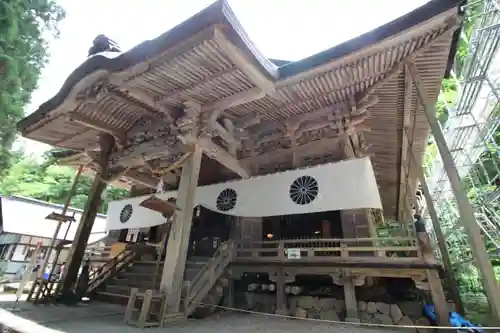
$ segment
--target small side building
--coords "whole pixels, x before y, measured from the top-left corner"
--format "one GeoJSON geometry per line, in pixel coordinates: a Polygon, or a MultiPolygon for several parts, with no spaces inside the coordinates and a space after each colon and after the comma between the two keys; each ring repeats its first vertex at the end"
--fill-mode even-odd
{"type": "MultiPolygon", "coordinates": [[[[3,279],[16,280],[22,273],[38,243],[43,244],[42,254],[45,258],[58,222],[46,219],[49,214],[62,211],[63,206],[29,198],[17,196],[0,196],[0,271],[3,279]]],[[[72,243],[81,217],[82,210],[70,207],[66,215],[73,215],[76,222],[63,225],[57,237],[58,243],[65,242],[72,243]]],[[[106,216],[98,213],[88,244],[93,244],[102,240],[107,236],[106,227],[106,216]]],[[[59,263],[65,261],[68,254],[69,248],[64,248],[58,260],[59,263]]],[[[55,259],[56,251],[51,251],[49,264],[55,259]]],[[[50,266],[46,268],[50,270],[50,266]]]]}

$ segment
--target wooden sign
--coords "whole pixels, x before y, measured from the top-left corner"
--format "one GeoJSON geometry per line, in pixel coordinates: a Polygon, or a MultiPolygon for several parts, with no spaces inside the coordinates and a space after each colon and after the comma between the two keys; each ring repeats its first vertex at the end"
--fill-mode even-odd
{"type": "Polygon", "coordinates": [[[301,253],[300,248],[291,248],[287,249],[287,255],[288,259],[300,259],[301,257],[301,253]]]}

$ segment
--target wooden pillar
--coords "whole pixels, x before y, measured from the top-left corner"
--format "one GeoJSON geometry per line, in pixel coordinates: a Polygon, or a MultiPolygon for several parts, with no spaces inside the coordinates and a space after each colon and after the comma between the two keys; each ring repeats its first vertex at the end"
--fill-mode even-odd
{"type": "Polygon", "coordinates": [[[166,257],[161,280],[161,290],[167,293],[167,310],[170,314],[179,312],[179,307],[185,267],[193,216],[195,194],[198,182],[202,156],[202,152],[199,146],[194,145],[194,150],[192,154],[184,163],[182,170],[180,182],[176,204],[178,209],[175,213],[167,244],[166,257]]]}
{"type": "Polygon", "coordinates": [[[277,305],[277,314],[284,315],[288,315],[287,296],[285,289],[286,285],[285,284],[285,277],[283,271],[279,271],[277,276],[276,283],[277,305]]]}
{"type": "Polygon", "coordinates": [[[424,108],[429,124],[432,133],[442,159],[444,167],[457,202],[461,222],[465,229],[475,262],[481,274],[484,286],[488,299],[494,320],[500,324],[500,288],[498,285],[489,256],[486,250],[479,226],[476,221],[473,208],[464,189],[457,169],[436,116],[436,111],[435,104],[429,100],[414,63],[411,62],[406,64],[415,84],[418,96],[424,108]]]}
{"type": "MultiPolygon", "coordinates": [[[[449,326],[449,313],[446,300],[439,275],[437,270],[434,269],[430,270],[426,270],[427,279],[437,318],[437,322],[439,326],[449,326]]],[[[429,235],[425,230],[425,224],[419,215],[417,215],[416,230],[418,240],[422,258],[426,264],[437,264],[433,251],[429,235]]]]}
{"type": "Polygon", "coordinates": [[[355,285],[352,278],[346,276],[343,284],[344,290],[344,294],[346,313],[345,322],[359,322],[357,303],[355,292],[355,285]]]}
{"type": "Polygon", "coordinates": [[[224,306],[228,307],[229,308],[234,308],[235,306],[235,280],[232,275],[232,272],[229,268],[228,273],[227,283],[226,292],[224,306]]]}
{"type": "Polygon", "coordinates": [[[441,255],[445,270],[447,284],[456,307],[456,311],[464,315],[464,309],[458,289],[450,257],[448,252],[446,242],[439,221],[438,216],[433,203],[425,177],[424,172],[422,167],[418,167],[420,182],[427,205],[428,211],[431,218],[441,255]]]}
{"type": "Polygon", "coordinates": [[[63,274],[60,292],[64,295],[70,293],[77,279],[78,272],[80,268],[90,234],[101,203],[101,196],[107,185],[103,180],[108,179],[108,157],[111,152],[114,145],[114,141],[113,137],[109,135],[105,135],[100,138],[100,143],[101,149],[100,156],[100,170],[95,177],[88,195],[88,198],[83,211],[67,261],[67,266],[63,274]]]}

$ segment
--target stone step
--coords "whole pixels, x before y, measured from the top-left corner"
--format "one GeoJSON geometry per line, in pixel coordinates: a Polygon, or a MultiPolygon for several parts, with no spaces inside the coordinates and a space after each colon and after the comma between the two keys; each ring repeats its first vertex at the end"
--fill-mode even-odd
{"type": "Polygon", "coordinates": [[[153,277],[154,272],[148,273],[149,272],[144,272],[138,271],[140,272],[134,271],[122,271],[124,272],[120,272],[117,276],[117,278],[129,279],[142,280],[147,280],[151,281],[153,277]]]}
{"type": "Polygon", "coordinates": [[[107,285],[105,288],[105,292],[110,293],[116,295],[123,295],[128,297],[130,294],[130,289],[132,288],[131,286],[119,285],[107,285]]]}
{"type": "Polygon", "coordinates": [[[105,291],[101,291],[103,292],[97,292],[95,298],[100,301],[107,302],[112,304],[127,305],[129,297],[129,295],[117,294],[112,293],[105,291]]]}
{"type": "MultiPolygon", "coordinates": [[[[120,278],[116,278],[111,281],[110,281],[108,285],[117,285],[122,286],[135,287],[145,289],[151,288],[152,286],[152,278],[148,279],[149,280],[142,279],[120,278]]],[[[158,280],[156,282],[156,287],[159,288],[160,284],[160,279],[158,276],[158,280]]]]}
{"type": "MultiPolygon", "coordinates": [[[[154,272],[156,268],[156,262],[146,261],[147,262],[141,261],[137,261],[139,262],[136,262],[127,269],[127,271],[134,272],[154,273],[154,272]]],[[[194,261],[190,260],[186,262],[186,268],[193,269],[201,269],[202,267],[206,265],[207,261],[194,261]]],[[[160,272],[163,270],[163,263],[159,263],[161,264],[158,267],[160,272]]]]}
{"type": "MultiPolygon", "coordinates": [[[[154,273],[156,268],[156,264],[144,263],[140,262],[136,262],[127,269],[127,272],[132,272],[145,273],[152,274],[154,273]]],[[[163,264],[160,264],[158,268],[160,272],[161,271],[163,270],[163,264]]]]}

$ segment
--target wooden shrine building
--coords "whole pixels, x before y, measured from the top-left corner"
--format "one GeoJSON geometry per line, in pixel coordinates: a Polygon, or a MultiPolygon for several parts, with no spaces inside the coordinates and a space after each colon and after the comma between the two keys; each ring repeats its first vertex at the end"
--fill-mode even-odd
{"type": "MultiPolygon", "coordinates": [[[[66,165],[83,165],[96,175],[62,284],[61,293],[68,292],[74,285],[102,192],[110,182],[131,188],[132,198],[111,203],[108,218],[111,243],[124,241],[123,230],[138,228],[149,233],[149,243],[159,242],[165,237],[166,251],[155,267],[158,277],[140,287],[166,293],[166,313],[191,312],[217,290],[231,290],[234,281],[258,274],[267,276],[277,295],[277,311],[287,313],[290,306],[286,288],[297,282],[298,276],[323,275],[341,290],[346,320],[359,320],[356,287],[376,283],[379,278],[404,278],[413,280],[418,288],[429,291],[440,317],[447,311],[439,274],[443,270],[433,255],[425,231],[415,232],[412,210],[422,157],[427,144],[429,125],[423,105],[437,99],[442,79],[449,72],[461,23],[459,0],[432,0],[421,7],[370,32],[302,60],[289,62],[267,59],[252,42],[225,1],[218,1],[169,31],[122,53],[115,43],[102,46],[72,73],[56,95],[19,123],[19,129],[24,137],[69,150],[57,156],[66,165]],[[374,189],[353,180],[351,189],[338,185],[337,197],[357,198],[370,191],[377,194],[379,204],[347,207],[332,201],[332,209],[319,208],[306,214],[309,202],[295,203],[301,213],[276,212],[271,216],[259,215],[257,207],[245,216],[231,214],[231,201],[247,204],[254,200],[280,201],[273,178],[323,168],[337,168],[364,162],[376,180],[374,189]],[[401,232],[398,238],[378,238],[377,227],[385,219],[399,221],[401,232]],[[272,177],[254,187],[264,189],[248,202],[228,184],[248,189],[264,177],[272,177]],[[192,245],[190,237],[200,244],[207,239],[217,245],[209,255],[192,245]],[[199,264],[204,255],[212,259],[199,264]],[[214,205],[218,197],[222,206],[214,205]]],[[[116,296],[120,288],[128,298],[131,286],[112,274],[143,269],[156,259],[127,254],[117,260],[121,266],[94,282],[91,289],[102,295],[116,296]],[[108,289],[113,279],[122,281],[120,285],[108,289]]],[[[315,191],[316,204],[334,196],[334,185],[323,186],[321,181],[304,189],[315,191]]],[[[132,246],[123,252],[134,252],[132,246]]]]}

